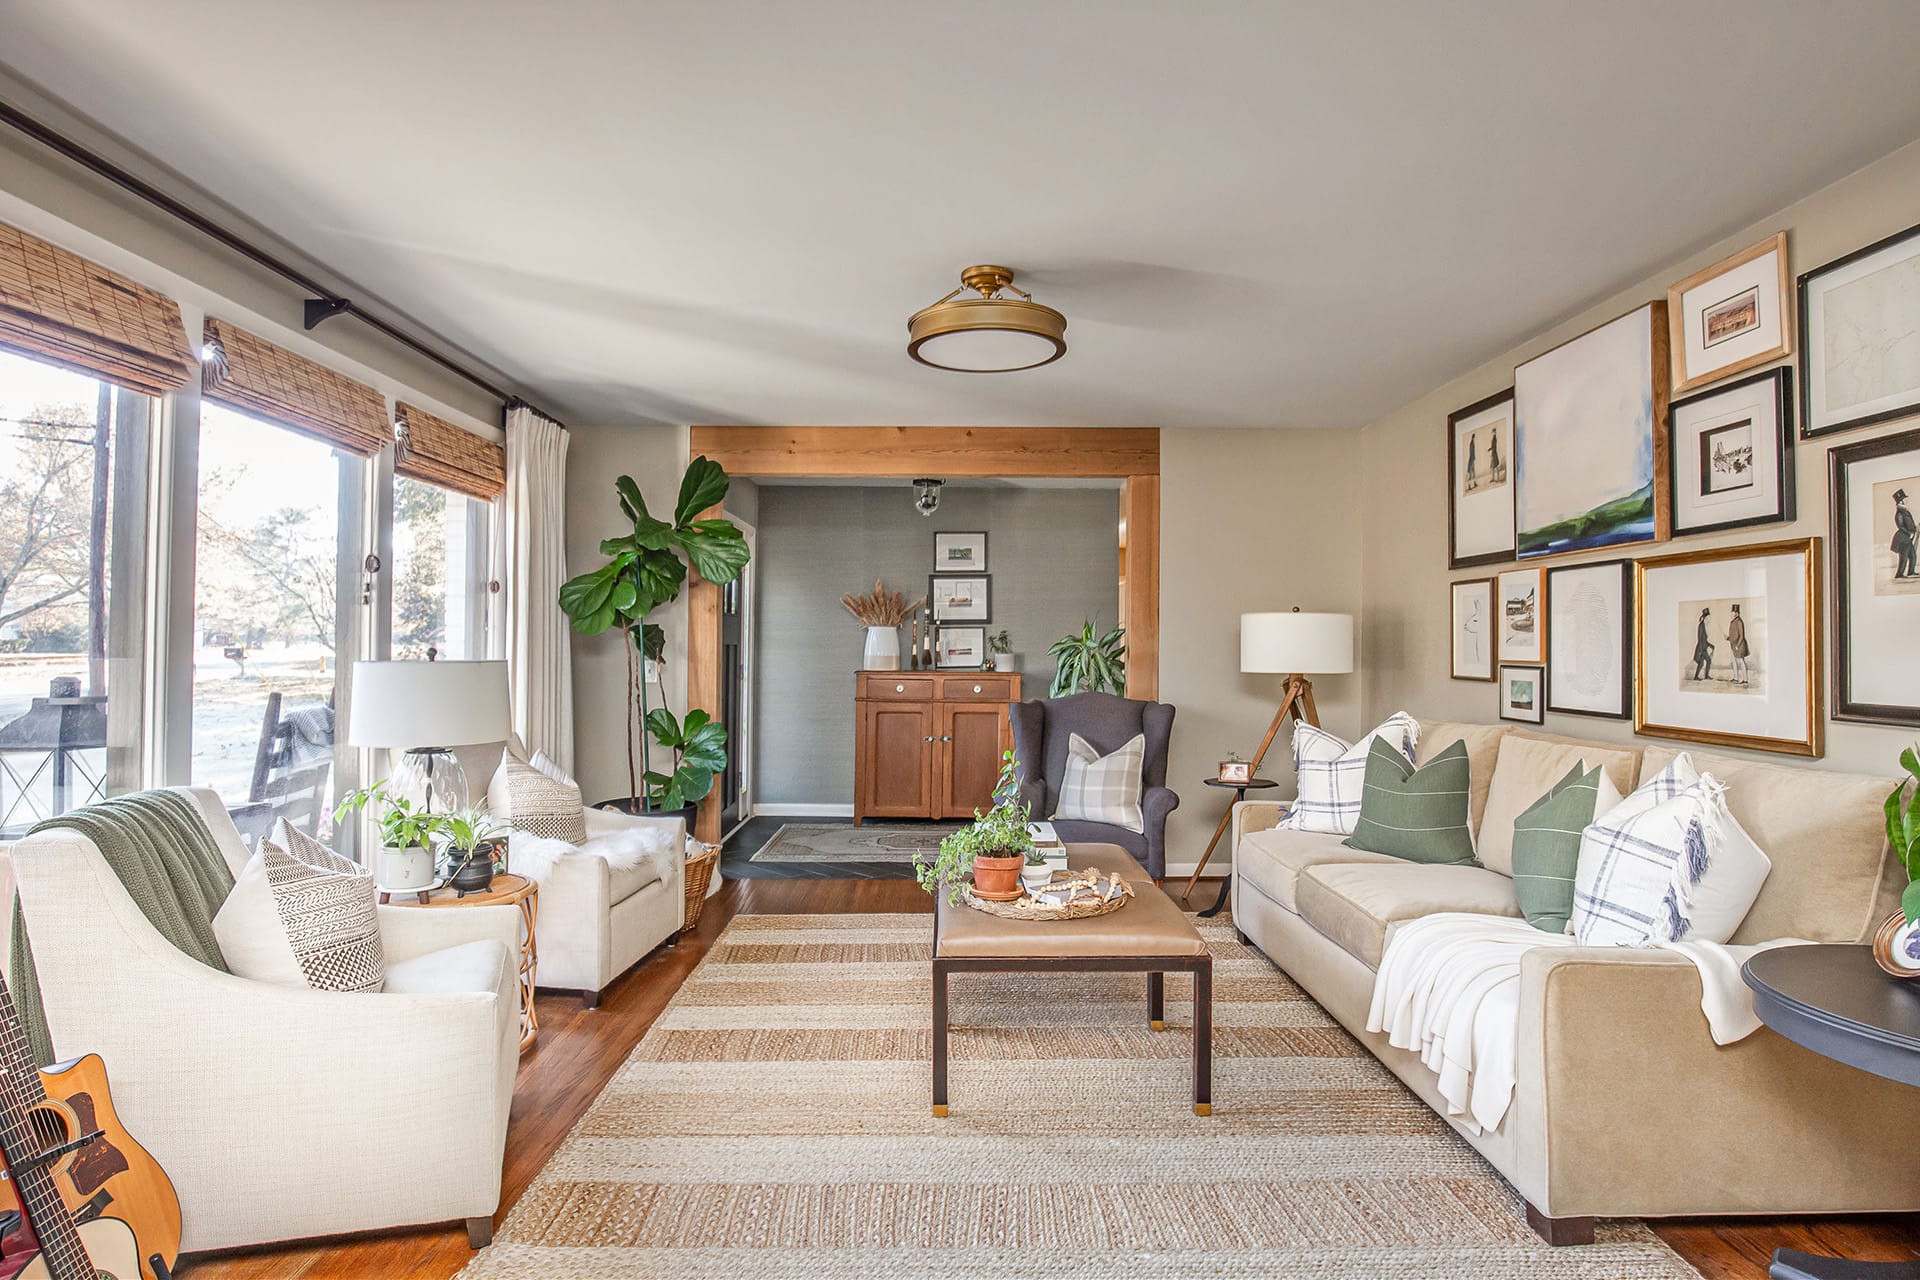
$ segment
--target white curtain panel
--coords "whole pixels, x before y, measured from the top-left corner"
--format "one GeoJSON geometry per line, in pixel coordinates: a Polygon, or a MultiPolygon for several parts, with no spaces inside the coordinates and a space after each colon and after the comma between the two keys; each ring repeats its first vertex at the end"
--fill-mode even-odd
{"type": "Polygon", "coordinates": [[[512,722],[529,752],[542,751],[569,774],[575,769],[570,629],[557,597],[566,576],[564,515],[567,432],[561,425],[520,405],[509,409],[506,422],[505,561],[506,657],[510,668],[512,722]]]}

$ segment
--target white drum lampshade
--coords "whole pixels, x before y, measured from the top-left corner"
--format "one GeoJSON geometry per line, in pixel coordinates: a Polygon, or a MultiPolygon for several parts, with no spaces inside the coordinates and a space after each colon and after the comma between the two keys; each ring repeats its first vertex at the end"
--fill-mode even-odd
{"type": "Polygon", "coordinates": [[[1307,675],[1347,674],[1354,670],[1353,619],[1350,614],[1291,611],[1241,614],[1240,670],[1244,673],[1273,673],[1307,675]]]}

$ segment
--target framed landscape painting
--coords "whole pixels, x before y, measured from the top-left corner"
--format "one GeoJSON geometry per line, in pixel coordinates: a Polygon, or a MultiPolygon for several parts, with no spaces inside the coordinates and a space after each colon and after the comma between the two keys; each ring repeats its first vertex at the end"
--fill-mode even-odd
{"type": "Polygon", "coordinates": [[[944,531],[934,533],[934,573],[983,573],[988,569],[987,546],[988,534],[984,531],[944,531]]]}
{"type": "Polygon", "coordinates": [[[1495,579],[1496,655],[1498,661],[1540,664],[1546,661],[1545,641],[1548,622],[1545,612],[1544,587],[1544,571],[1538,567],[1505,570],[1495,579]]]}
{"type": "Polygon", "coordinates": [[[1539,725],[1544,721],[1543,671],[1540,667],[1502,664],[1499,669],[1499,715],[1501,719],[1539,725]]]}
{"type": "Polygon", "coordinates": [[[1920,429],[1839,447],[1830,452],[1830,514],[1834,544],[1833,626],[1833,719],[1920,727],[1920,429]]]}
{"type": "Polygon", "coordinates": [[[1546,707],[1553,711],[1624,719],[1631,714],[1633,573],[1628,560],[1616,560],[1554,568],[1547,570],[1547,605],[1549,648],[1546,707]]]}
{"type": "Polygon", "coordinates": [[[1515,429],[1514,470],[1517,555],[1522,559],[1662,540],[1669,536],[1668,472],[1665,453],[1669,375],[1666,303],[1654,301],[1520,365],[1515,372],[1515,429]]]}
{"type": "Polygon", "coordinates": [[[1795,515],[1794,443],[1792,416],[1791,368],[1783,366],[1672,402],[1668,422],[1674,536],[1681,536],[1793,519],[1795,515]]]}
{"type": "Polygon", "coordinates": [[[1451,587],[1451,679],[1489,681],[1494,678],[1494,646],[1496,642],[1493,601],[1495,583],[1491,578],[1454,582],[1451,587]]]}
{"type": "Polygon", "coordinates": [[[1920,410],[1920,226],[1916,226],[1810,271],[1798,279],[1803,375],[1801,432],[1805,438],[1888,421],[1920,410]]]}
{"type": "Polygon", "coordinates": [[[1677,395],[1790,354],[1792,329],[1788,322],[1788,276],[1785,232],[1780,232],[1673,285],[1668,294],[1673,391],[1677,395]]]}
{"type": "Polygon", "coordinates": [[[1512,475],[1513,393],[1512,387],[1449,415],[1447,426],[1449,457],[1449,568],[1455,569],[1514,560],[1515,547],[1512,475]]]}

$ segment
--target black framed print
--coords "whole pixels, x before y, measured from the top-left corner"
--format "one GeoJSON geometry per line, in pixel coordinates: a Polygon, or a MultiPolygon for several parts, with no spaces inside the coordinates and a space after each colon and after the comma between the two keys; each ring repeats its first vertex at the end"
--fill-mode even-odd
{"type": "Polygon", "coordinates": [[[1835,448],[1829,453],[1831,534],[1834,545],[1832,715],[1833,719],[1920,727],[1920,566],[1916,566],[1920,535],[1920,429],[1835,448]]]}
{"type": "Polygon", "coordinates": [[[927,597],[933,620],[939,623],[986,623],[991,621],[991,574],[968,575],[930,575],[927,597]]]}
{"type": "Polygon", "coordinates": [[[988,534],[984,531],[944,531],[934,533],[934,573],[965,573],[982,574],[988,571],[988,534]]]}
{"type": "Polygon", "coordinates": [[[1671,403],[1667,417],[1674,536],[1719,531],[1795,519],[1795,495],[1791,368],[1782,366],[1671,403]]]}
{"type": "Polygon", "coordinates": [[[1512,469],[1514,389],[1510,388],[1448,415],[1448,459],[1449,567],[1454,569],[1515,560],[1515,543],[1512,469]]]}
{"type": "Polygon", "coordinates": [[[1799,276],[1798,291],[1802,377],[1801,435],[1806,438],[1897,419],[1920,410],[1920,226],[1912,227],[1799,276]]]}
{"type": "Polygon", "coordinates": [[[1501,719],[1537,725],[1543,724],[1545,670],[1538,666],[1502,664],[1499,668],[1499,715],[1501,719]]]}
{"type": "Polygon", "coordinates": [[[1493,648],[1496,641],[1493,604],[1495,583],[1493,579],[1484,578],[1454,582],[1451,586],[1451,678],[1459,680],[1490,681],[1494,679],[1494,661],[1493,648]]]}
{"type": "Polygon", "coordinates": [[[938,629],[934,663],[937,669],[982,669],[987,663],[986,628],[978,626],[945,626],[938,629]]]}
{"type": "Polygon", "coordinates": [[[1546,706],[1549,711],[1622,719],[1632,715],[1632,567],[1626,559],[1547,569],[1547,605],[1549,652],[1546,680],[1546,706]]]}

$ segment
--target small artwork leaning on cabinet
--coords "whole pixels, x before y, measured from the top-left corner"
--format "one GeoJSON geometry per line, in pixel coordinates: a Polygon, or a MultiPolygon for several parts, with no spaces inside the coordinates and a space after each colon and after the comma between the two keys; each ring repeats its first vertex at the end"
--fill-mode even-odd
{"type": "Polygon", "coordinates": [[[1833,670],[1833,718],[1920,727],[1920,429],[1834,448],[1829,454],[1831,535],[1834,543],[1833,670]]]}

